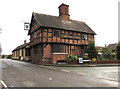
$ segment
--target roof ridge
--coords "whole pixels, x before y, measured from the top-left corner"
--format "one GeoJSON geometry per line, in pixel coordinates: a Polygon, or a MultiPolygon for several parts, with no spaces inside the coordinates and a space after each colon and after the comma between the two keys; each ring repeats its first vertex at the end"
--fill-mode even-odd
{"type": "MultiPolygon", "coordinates": [[[[59,16],[51,15],[40,13],[33,12],[33,13],[42,15],[55,17],[58,18],[60,18],[59,16]]],[[[70,19],[70,21],[74,21],[84,23],[86,22],[82,21],[70,19]]],[[[63,19],[61,19],[61,20],[62,20],[63,19]]]]}
{"type": "Polygon", "coordinates": [[[56,17],[60,17],[58,16],[51,15],[40,13],[33,12],[33,13],[42,15],[49,16],[56,17]]]}
{"type": "Polygon", "coordinates": [[[70,19],[73,21],[84,23],[85,23],[85,22],[77,20],[74,20],[70,19]]]}
{"type": "Polygon", "coordinates": [[[17,50],[21,48],[19,47],[26,46],[31,42],[27,42],[29,43],[22,44],[16,47],[16,48],[12,51],[17,50]]]}

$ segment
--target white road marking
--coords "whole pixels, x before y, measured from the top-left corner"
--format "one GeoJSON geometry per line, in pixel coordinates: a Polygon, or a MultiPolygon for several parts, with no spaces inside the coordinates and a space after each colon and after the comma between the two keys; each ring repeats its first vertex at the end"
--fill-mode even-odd
{"type": "Polygon", "coordinates": [[[51,67],[47,67],[50,69],[55,69],[57,68],[51,67]]]}
{"type": "Polygon", "coordinates": [[[49,68],[49,66],[45,66],[45,68],[49,68]]]}
{"type": "Polygon", "coordinates": [[[45,66],[37,65],[40,66],[42,68],[45,66]]]}
{"type": "Polygon", "coordinates": [[[52,68],[55,69],[57,68],[52,68]]]}
{"type": "Polygon", "coordinates": [[[1,80],[0,79],[1,84],[7,89],[8,89],[7,85],[1,80]]]}
{"type": "Polygon", "coordinates": [[[62,69],[61,71],[69,73],[67,72],[69,72],[71,71],[65,70],[62,69]]]}
{"type": "Polygon", "coordinates": [[[97,66],[95,65],[88,65],[91,66],[97,66]]]}
{"type": "Polygon", "coordinates": [[[119,82],[115,80],[115,79],[103,77],[101,76],[97,76],[98,78],[105,79],[111,81],[112,81],[119,82]]]}
{"type": "Polygon", "coordinates": [[[49,78],[49,80],[52,80],[52,78],[49,78]]]}
{"type": "Polygon", "coordinates": [[[25,86],[30,87],[34,86],[35,82],[31,81],[24,81],[26,82],[22,82],[25,86]]]}
{"type": "Polygon", "coordinates": [[[52,67],[48,67],[50,69],[54,69],[52,67]]]}
{"type": "Polygon", "coordinates": [[[106,72],[110,72],[108,71],[103,71],[106,72]]]}
{"type": "Polygon", "coordinates": [[[51,69],[55,69],[57,68],[47,66],[37,65],[40,66],[42,68],[47,68],[51,69]]]}
{"type": "Polygon", "coordinates": [[[15,87],[13,85],[10,87],[15,87]]]}
{"type": "Polygon", "coordinates": [[[85,75],[83,76],[88,75],[89,77],[89,74],[81,72],[82,73],[76,73],[79,75],[85,75]]]}

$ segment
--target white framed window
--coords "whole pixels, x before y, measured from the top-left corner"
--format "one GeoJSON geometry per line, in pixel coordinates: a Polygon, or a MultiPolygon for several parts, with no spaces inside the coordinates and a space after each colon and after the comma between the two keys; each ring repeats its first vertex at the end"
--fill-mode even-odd
{"type": "Polygon", "coordinates": [[[82,34],[81,37],[82,40],[88,40],[88,35],[86,34],[82,34]]]}
{"type": "Polygon", "coordinates": [[[85,41],[86,40],[88,39],[88,35],[86,33],[84,36],[85,41]]]}

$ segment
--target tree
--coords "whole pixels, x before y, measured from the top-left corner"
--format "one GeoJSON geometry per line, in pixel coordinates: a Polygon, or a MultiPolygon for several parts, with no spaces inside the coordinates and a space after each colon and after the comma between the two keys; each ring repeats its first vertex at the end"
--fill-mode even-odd
{"type": "Polygon", "coordinates": [[[88,57],[92,58],[96,58],[97,57],[97,53],[95,45],[93,41],[89,41],[87,50],[88,52],[88,57]]]}
{"type": "Polygon", "coordinates": [[[119,59],[120,61],[120,42],[119,42],[116,48],[116,55],[117,59],[119,59]]]}
{"type": "Polygon", "coordinates": [[[104,59],[111,59],[111,55],[112,53],[110,47],[104,47],[102,50],[102,55],[104,59]]]}

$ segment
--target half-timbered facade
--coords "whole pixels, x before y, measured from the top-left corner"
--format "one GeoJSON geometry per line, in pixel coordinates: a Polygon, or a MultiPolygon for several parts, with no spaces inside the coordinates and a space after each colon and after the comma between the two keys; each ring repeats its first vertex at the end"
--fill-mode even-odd
{"type": "Polygon", "coordinates": [[[72,20],[70,19],[69,10],[69,6],[64,4],[61,4],[59,7],[59,16],[54,16],[42,14],[37,13],[33,12],[30,25],[30,29],[28,33],[30,36],[30,43],[31,51],[30,53],[32,61],[36,63],[57,63],[57,61],[62,60],[66,60],[67,56],[70,54],[75,55],[84,54],[84,50],[87,45],[88,45],[88,41],[94,41],[94,38],[95,32],[84,22],[72,20]]]}

